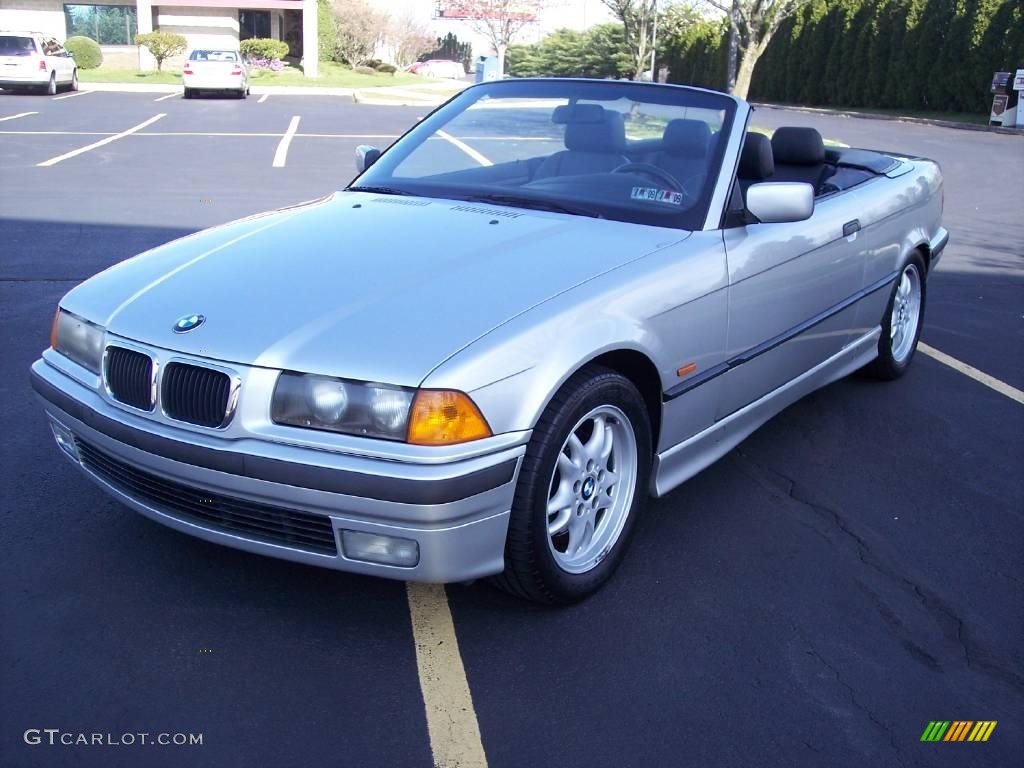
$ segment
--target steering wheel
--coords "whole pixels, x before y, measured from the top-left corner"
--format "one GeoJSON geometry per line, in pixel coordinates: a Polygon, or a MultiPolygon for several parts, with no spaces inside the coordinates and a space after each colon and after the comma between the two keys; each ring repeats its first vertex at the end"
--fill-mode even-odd
{"type": "Polygon", "coordinates": [[[642,173],[660,180],[666,183],[677,192],[686,192],[684,184],[680,183],[674,176],[667,171],[657,166],[650,163],[636,162],[628,162],[613,169],[611,173],[642,173]]]}

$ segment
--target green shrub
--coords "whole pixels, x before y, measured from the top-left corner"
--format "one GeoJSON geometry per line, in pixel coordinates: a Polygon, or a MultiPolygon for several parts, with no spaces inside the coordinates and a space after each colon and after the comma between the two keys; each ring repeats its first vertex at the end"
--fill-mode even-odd
{"type": "Polygon", "coordinates": [[[165,60],[185,51],[187,47],[187,41],[182,35],[166,32],[149,32],[135,35],[135,44],[146,47],[156,60],[158,71],[162,71],[162,65],[165,60]]]}
{"type": "Polygon", "coordinates": [[[78,69],[93,69],[98,67],[102,64],[103,58],[102,52],[98,43],[90,38],[82,36],[71,36],[65,43],[66,50],[71,53],[78,69]]]}
{"type": "Polygon", "coordinates": [[[352,68],[354,72],[359,74],[370,75],[376,74],[376,70],[371,67],[362,65],[359,65],[352,68]]]}
{"type": "Polygon", "coordinates": [[[374,68],[378,73],[393,74],[397,71],[397,67],[391,64],[387,63],[378,63],[374,68]]]}
{"type": "Polygon", "coordinates": [[[247,58],[253,58],[266,59],[272,61],[280,61],[289,53],[289,47],[286,42],[272,39],[260,38],[254,38],[241,41],[240,46],[241,53],[247,58]]]}

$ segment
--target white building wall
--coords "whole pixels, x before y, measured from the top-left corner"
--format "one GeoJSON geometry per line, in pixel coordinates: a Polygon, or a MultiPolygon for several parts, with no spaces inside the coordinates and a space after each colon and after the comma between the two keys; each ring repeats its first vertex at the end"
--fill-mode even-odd
{"type": "Polygon", "coordinates": [[[31,31],[53,36],[62,42],[66,37],[66,31],[62,0],[0,0],[0,29],[14,31],[31,31]]]}
{"type": "Polygon", "coordinates": [[[216,8],[157,6],[154,28],[160,31],[181,34],[187,39],[189,51],[196,48],[227,49],[237,48],[239,41],[239,30],[238,11],[234,9],[216,8]]]}

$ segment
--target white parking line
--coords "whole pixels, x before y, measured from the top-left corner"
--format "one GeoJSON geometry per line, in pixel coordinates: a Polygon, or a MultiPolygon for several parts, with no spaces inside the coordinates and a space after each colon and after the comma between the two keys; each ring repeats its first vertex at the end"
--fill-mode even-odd
{"type": "Polygon", "coordinates": [[[27,116],[38,114],[38,112],[24,112],[4,117],[0,117],[0,122],[11,120],[27,116]]]}
{"type": "Polygon", "coordinates": [[[175,97],[180,97],[182,93],[178,92],[174,92],[167,94],[155,99],[154,98],[154,102],[158,102],[166,100],[175,97]]]}
{"type": "Polygon", "coordinates": [[[437,135],[441,138],[449,142],[461,150],[482,166],[491,166],[494,164],[489,159],[473,148],[442,130],[438,130],[437,135]]]}
{"type": "Polygon", "coordinates": [[[86,95],[93,92],[91,91],[77,91],[54,97],[50,100],[58,100],[72,98],[78,96],[86,95]]]}
{"type": "Polygon", "coordinates": [[[298,125],[300,120],[300,116],[293,116],[286,132],[283,136],[276,150],[273,161],[273,167],[285,167],[288,149],[293,138],[297,131],[298,125]]]}
{"type": "Polygon", "coordinates": [[[268,98],[269,94],[263,94],[259,99],[257,103],[264,103],[268,98]]]}
{"type": "Polygon", "coordinates": [[[50,167],[64,160],[74,157],[112,142],[141,130],[157,121],[166,115],[166,113],[161,113],[123,132],[110,136],[88,145],[37,164],[37,167],[50,167]]]}
{"type": "Polygon", "coordinates": [[[1024,392],[944,353],[922,342],[918,342],[918,350],[924,354],[948,366],[1005,396],[1019,403],[1024,405],[1024,392]]]}
{"type": "Polygon", "coordinates": [[[418,673],[425,709],[434,766],[441,768],[486,768],[487,762],[469,687],[461,657],[444,585],[407,583],[407,592],[416,652],[418,673]]]}

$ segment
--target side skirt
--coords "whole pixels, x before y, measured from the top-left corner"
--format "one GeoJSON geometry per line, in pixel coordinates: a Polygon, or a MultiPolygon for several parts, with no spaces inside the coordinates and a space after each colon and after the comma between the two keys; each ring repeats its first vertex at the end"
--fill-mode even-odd
{"type": "Polygon", "coordinates": [[[651,494],[657,497],[663,496],[720,458],[767,421],[785,408],[808,394],[861,368],[876,357],[881,328],[877,327],[830,358],[771,392],[717,422],[703,431],[655,456],[655,465],[652,473],[651,494]]]}

